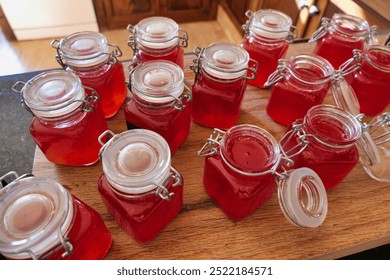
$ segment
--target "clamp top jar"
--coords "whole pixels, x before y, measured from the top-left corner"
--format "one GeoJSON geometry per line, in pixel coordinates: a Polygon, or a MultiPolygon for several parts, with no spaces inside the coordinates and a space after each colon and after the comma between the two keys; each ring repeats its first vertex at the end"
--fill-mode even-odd
{"type": "Polygon", "coordinates": [[[70,34],[59,41],[54,39],[50,45],[57,50],[57,54],[56,58],[58,62],[65,70],[69,70],[78,75],[84,86],[93,87],[99,94],[104,114],[106,118],[111,117],[117,113],[125,99],[127,94],[127,90],[125,82],[125,78],[122,64],[118,59],[122,54],[121,50],[117,47],[109,44],[106,37],[100,33],[87,31],[70,34]],[[111,52],[110,47],[116,48],[111,52]]]}
{"type": "Polygon", "coordinates": [[[175,63],[183,69],[184,65],[184,53],[183,48],[187,47],[188,43],[188,35],[186,31],[179,28],[178,24],[171,19],[164,17],[150,17],[142,20],[134,26],[129,24],[128,29],[131,34],[129,37],[128,44],[134,51],[134,61],[136,64],[151,60],[162,59],[170,61],[175,63]]]}
{"type": "Polygon", "coordinates": [[[19,177],[15,172],[10,172],[0,178],[0,183],[12,176],[16,178],[6,186],[0,185],[0,251],[6,258],[14,259],[103,259],[111,245],[111,236],[99,214],[81,201],[71,195],[62,185],[55,181],[44,177],[24,176],[19,177]]]}
{"type": "Polygon", "coordinates": [[[216,129],[198,153],[201,156],[205,156],[204,175],[203,182],[207,193],[213,199],[228,218],[236,220],[241,220],[254,212],[272,197],[276,188],[278,189],[279,202],[283,213],[290,222],[301,227],[316,227],[322,224],[327,214],[327,197],[325,189],[318,175],[313,171],[307,168],[301,168],[288,172],[283,170],[285,164],[289,162],[289,158],[282,154],[279,145],[270,133],[263,129],[253,125],[237,125],[226,131],[216,129]]]}
{"type": "Polygon", "coordinates": [[[249,80],[248,83],[259,87],[264,87],[268,77],[277,67],[278,59],[283,58],[287,51],[289,43],[292,43],[295,37],[295,28],[292,24],[291,18],[283,13],[274,10],[267,9],[254,12],[250,11],[246,11],[246,15],[249,19],[246,24],[242,26],[245,32],[245,36],[241,45],[249,53],[250,57],[258,63],[259,67],[255,80],[249,80]]]}
{"type": "Polygon", "coordinates": [[[335,13],[331,19],[325,18],[322,19],[322,23],[318,30],[314,32],[310,41],[318,41],[313,52],[318,55],[323,57],[329,61],[335,69],[338,69],[340,65],[350,58],[354,49],[364,50],[365,45],[373,44],[376,40],[374,36],[376,32],[376,26],[370,27],[368,22],[357,17],[349,15],[335,13]]]}

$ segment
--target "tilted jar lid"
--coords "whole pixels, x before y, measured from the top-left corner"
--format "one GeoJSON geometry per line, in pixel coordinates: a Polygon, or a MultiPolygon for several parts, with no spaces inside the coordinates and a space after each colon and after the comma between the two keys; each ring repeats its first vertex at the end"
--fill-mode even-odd
{"type": "Polygon", "coordinates": [[[169,175],[170,171],[171,154],[168,144],[164,138],[158,134],[152,131],[144,129],[132,129],[113,136],[102,148],[101,157],[103,171],[108,181],[114,189],[122,193],[129,194],[142,194],[153,190],[160,186],[169,175]]]}
{"type": "Polygon", "coordinates": [[[137,42],[146,47],[152,49],[162,49],[171,47],[178,44],[179,39],[178,34],[179,27],[177,23],[173,20],[169,18],[163,17],[149,17],[144,19],[137,23],[135,27],[135,31],[137,38],[137,42]]]}
{"type": "Polygon", "coordinates": [[[14,259],[25,259],[33,257],[27,252],[32,252],[37,258],[60,243],[60,236],[66,235],[73,219],[73,201],[70,194],[62,185],[55,181],[44,177],[26,177],[12,182],[2,189],[0,189],[0,253],[7,257],[14,259]]]}
{"type": "Polygon", "coordinates": [[[334,29],[343,34],[346,35],[354,37],[365,37],[369,35],[369,27],[370,29],[368,22],[358,17],[350,15],[338,13],[335,13],[332,18],[331,21],[331,25],[334,29]]]}
{"type": "Polygon", "coordinates": [[[255,12],[252,17],[250,24],[250,31],[254,33],[255,36],[261,36],[261,37],[275,40],[276,39],[285,39],[289,34],[290,28],[292,24],[292,21],[290,17],[283,13],[275,10],[269,9],[260,10],[255,12]]]}
{"type": "Polygon", "coordinates": [[[202,67],[206,72],[214,77],[222,79],[236,79],[241,77],[245,77],[247,71],[249,59],[249,55],[247,51],[243,48],[232,43],[226,42],[219,42],[208,45],[204,50],[201,55],[201,59],[202,67]]]}
{"type": "Polygon", "coordinates": [[[184,74],[182,69],[176,64],[169,61],[161,60],[153,60],[138,65],[131,74],[130,78],[131,82],[131,91],[140,98],[145,101],[152,103],[165,103],[170,102],[179,97],[183,93],[184,87],[184,74]]]}
{"type": "Polygon", "coordinates": [[[22,90],[23,101],[33,113],[37,117],[45,119],[62,116],[70,113],[79,108],[81,104],[79,101],[84,100],[85,96],[85,92],[82,86],[81,81],[78,76],[68,71],[62,70],[50,70],[34,77],[26,83],[22,90]]]}
{"type": "Polygon", "coordinates": [[[87,68],[92,66],[99,65],[108,61],[110,55],[109,50],[108,42],[106,37],[100,33],[91,31],[84,31],[71,34],[67,36],[60,40],[58,47],[59,52],[61,55],[63,61],[67,66],[72,67],[78,67],[87,68]]]}
{"type": "Polygon", "coordinates": [[[327,216],[328,204],[326,190],[319,176],[311,169],[304,167],[291,171],[284,180],[280,180],[279,183],[278,193],[279,203],[283,213],[290,222],[301,227],[317,227],[321,225],[327,216]]]}

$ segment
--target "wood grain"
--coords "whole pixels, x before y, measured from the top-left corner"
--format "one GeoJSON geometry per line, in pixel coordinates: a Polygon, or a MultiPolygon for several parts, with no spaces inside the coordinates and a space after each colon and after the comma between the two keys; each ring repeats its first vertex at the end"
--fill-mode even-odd
{"type": "MultiPolygon", "coordinates": [[[[113,237],[113,245],[105,259],[330,259],[344,256],[384,244],[390,243],[390,200],[389,183],[383,183],[373,180],[363,170],[359,164],[336,189],[328,191],[329,209],[328,217],[321,227],[312,229],[295,227],[285,219],[279,207],[276,195],[252,215],[241,221],[231,221],[217,208],[204,191],[202,180],[204,159],[195,155],[210,134],[212,130],[192,123],[190,134],[184,143],[173,156],[172,163],[184,176],[184,205],[182,210],[169,226],[164,229],[156,239],[146,244],[139,244],[131,239],[115,222],[108,214],[97,191],[97,181],[102,171],[100,163],[87,167],[66,167],[53,164],[47,161],[37,148],[33,170],[35,175],[47,176],[61,182],[73,194],[97,210],[103,218],[113,237]]],[[[248,85],[243,104],[239,123],[255,124],[268,130],[278,140],[286,128],[273,122],[264,111],[271,90],[260,90],[248,85]]],[[[115,117],[109,120],[109,128],[117,133],[126,129],[122,110],[115,117]]],[[[310,52],[314,45],[305,43],[290,46],[287,56],[303,52],[310,52]]],[[[193,58],[192,54],[185,56],[186,65],[185,76],[187,85],[192,85],[194,76],[188,67],[193,58]]],[[[326,103],[333,103],[328,96],[326,103]]]]}

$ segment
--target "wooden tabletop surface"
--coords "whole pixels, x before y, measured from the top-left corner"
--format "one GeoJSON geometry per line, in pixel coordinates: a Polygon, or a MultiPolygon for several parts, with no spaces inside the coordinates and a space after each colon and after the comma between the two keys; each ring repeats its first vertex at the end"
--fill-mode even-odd
{"type": "MultiPolygon", "coordinates": [[[[241,221],[234,221],[227,219],[206,194],[202,184],[204,158],[197,157],[196,153],[202,146],[212,130],[198,125],[192,122],[189,136],[172,158],[172,164],[180,171],[184,178],[184,205],[182,210],[174,220],[152,241],[146,244],[140,244],[131,239],[110,216],[104,206],[97,190],[97,181],[102,171],[100,163],[87,167],[67,167],[53,164],[47,161],[39,149],[36,149],[33,170],[34,175],[47,176],[60,182],[73,194],[91,206],[100,213],[113,237],[113,244],[105,259],[334,259],[378,246],[390,243],[390,184],[376,181],[370,178],[359,163],[338,187],[327,192],[329,205],[328,217],[320,228],[299,228],[289,223],[280,210],[276,195],[252,215],[241,221]]],[[[275,123],[267,116],[265,109],[270,93],[270,89],[264,90],[248,86],[242,106],[239,124],[253,124],[266,129],[279,141],[286,128],[275,123]]],[[[117,134],[126,130],[122,109],[116,116],[108,120],[109,128],[117,134]]],[[[313,44],[301,43],[291,45],[286,57],[303,52],[311,52],[313,44]]],[[[193,84],[194,74],[189,68],[194,56],[186,53],[185,60],[185,81],[188,86],[193,84]]],[[[334,104],[328,95],[324,103],[334,104]]],[[[381,36],[382,43],[385,36],[381,36]]]]}

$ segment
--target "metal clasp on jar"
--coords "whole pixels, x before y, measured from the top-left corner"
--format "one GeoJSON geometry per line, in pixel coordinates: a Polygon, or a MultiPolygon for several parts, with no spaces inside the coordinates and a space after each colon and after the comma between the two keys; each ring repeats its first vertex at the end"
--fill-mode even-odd
{"type": "MultiPolygon", "coordinates": [[[[100,56],[108,56],[107,64],[116,64],[118,61],[118,57],[122,57],[122,52],[118,46],[110,44],[107,44],[109,47],[114,48],[111,52],[103,53],[101,53],[93,57],[83,58],[69,58],[67,59],[82,61],[87,60],[94,59],[100,56]]],[[[57,50],[56,60],[65,70],[68,66],[64,61],[64,57],[66,60],[67,56],[62,53],[60,48],[59,46],[60,40],[55,39],[51,41],[50,46],[57,50]]]]}
{"type": "MultiPolygon", "coordinates": [[[[193,53],[196,57],[193,61],[189,68],[195,73],[195,80],[200,75],[202,66],[202,59],[205,48],[196,47],[193,51],[193,53]]],[[[244,69],[235,70],[236,73],[241,72],[246,70],[246,73],[244,78],[248,80],[255,80],[258,68],[258,62],[250,58],[249,60],[252,65],[251,67],[243,68],[244,69]]],[[[214,81],[221,82],[220,78],[219,80],[214,81]]],[[[210,79],[214,80],[213,78],[209,77],[210,79]]]]}
{"type": "MultiPolygon", "coordinates": [[[[167,43],[173,40],[178,39],[178,42],[176,46],[182,48],[186,48],[188,45],[188,41],[189,37],[187,31],[181,28],[178,28],[178,31],[182,33],[168,39],[159,41],[159,43],[167,43]]],[[[127,26],[127,30],[132,34],[129,35],[127,45],[133,50],[134,54],[138,52],[139,50],[139,45],[137,39],[138,37],[136,29],[136,26],[130,24],[127,26]]],[[[147,42],[151,42],[146,40],[145,40],[147,42]]]]}
{"type": "MultiPolygon", "coordinates": [[[[89,113],[94,111],[94,105],[100,98],[96,90],[92,88],[86,86],[82,86],[83,88],[88,90],[90,93],[85,92],[85,98],[78,100],[74,100],[68,103],[66,103],[61,106],[56,107],[57,110],[64,108],[68,106],[73,103],[80,102],[80,108],[69,114],[56,118],[50,118],[50,121],[56,121],[64,119],[72,116],[80,112],[85,112],[89,113]]],[[[13,92],[21,94],[22,99],[21,101],[22,107],[26,109],[29,112],[35,117],[35,115],[31,109],[24,100],[23,92],[26,82],[21,81],[17,81],[12,87],[13,92]]],[[[35,109],[36,111],[40,111],[44,112],[48,111],[52,111],[52,109],[43,109],[39,110],[35,109]]]]}
{"type": "MultiPolygon", "coordinates": [[[[111,188],[112,191],[118,195],[124,197],[134,199],[142,198],[153,194],[165,200],[170,201],[174,194],[173,192],[169,192],[168,187],[173,179],[172,187],[182,186],[183,179],[180,173],[172,166],[170,166],[170,171],[169,175],[165,179],[162,184],[151,183],[157,187],[154,190],[140,194],[130,194],[117,191],[115,188],[111,188]]],[[[98,137],[98,141],[102,146],[99,152],[100,161],[102,161],[102,155],[106,147],[116,134],[109,130],[107,130],[98,137]],[[105,143],[104,140],[108,135],[112,136],[105,143]]]]}

